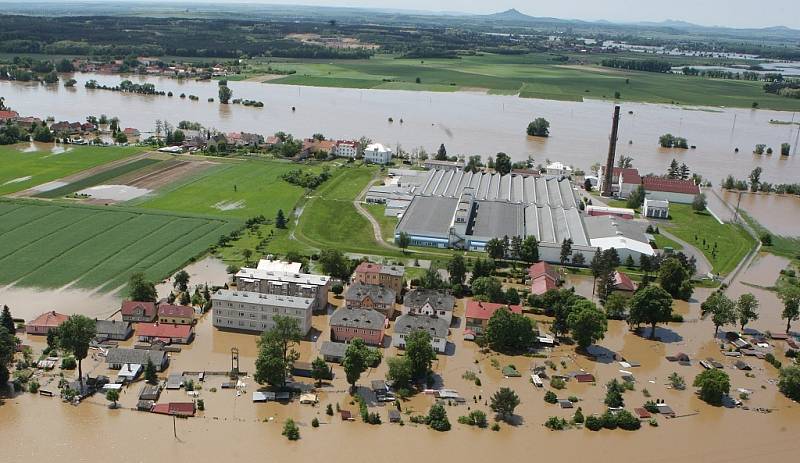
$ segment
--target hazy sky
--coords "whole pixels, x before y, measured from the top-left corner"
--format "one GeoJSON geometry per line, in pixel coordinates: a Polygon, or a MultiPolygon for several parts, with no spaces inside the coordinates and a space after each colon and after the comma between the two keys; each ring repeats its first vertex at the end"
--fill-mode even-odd
{"type": "Polygon", "coordinates": [[[533,16],[544,16],[571,19],[595,20],[602,19],[619,22],[658,21],[669,19],[681,20],[699,24],[738,27],[761,27],[781,25],[800,29],[800,2],[796,0],[772,0],[768,1],[740,0],[493,0],[489,1],[467,0],[299,0],[293,1],[271,0],[213,0],[217,3],[229,2],[236,3],[274,3],[335,6],[352,6],[480,13],[494,12],[514,8],[533,16]]]}

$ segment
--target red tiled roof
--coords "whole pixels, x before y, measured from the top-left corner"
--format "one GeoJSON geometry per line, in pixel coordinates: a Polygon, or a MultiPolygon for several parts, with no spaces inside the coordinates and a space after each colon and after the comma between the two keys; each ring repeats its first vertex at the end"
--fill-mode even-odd
{"type": "Polygon", "coordinates": [[[121,308],[121,314],[124,316],[133,315],[135,310],[140,307],[143,309],[146,316],[151,317],[156,314],[155,302],[124,301],[121,308]]]}
{"type": "Polygon", "coordinates": [[[380,273],[382,268],[381,264],[379,264],[368,262],[362,262],[356,267],[356,272],[361,273],[380,273]]]}
{"type": "Polygon", "coordinates": [[[674,179],[652,176],[647,176],[642,179],[642,181],[645,191],[654,191],[689,194],[700,194],[700,188],[690,180],[674,179]]]}
{"type": "Polygon", "coordinates": [[[492,303],[473,300],[469,300],[467,303],[466,312],[466,317],[476,319],[487,320],[499,309],[503,307],[510,309],[513,313],[522,314],[522,307],[518,305],[509,305],[496,303],[492,303]]]}
{"type": "Polygon", "coordinates": [[[626,184],[640,184],[642,180],[637,169],[633,168],[624,168],[614,167],[612,173],[612,177],[619,180],[619,175],[622,174],[622,182],[626,184]]]}
{"type": "Polygon", "coordinates": [[[648,419],[652,417],[652,415],[650,412],[643,408],[635,408],[634,411],[638,418],[643,419],[648,419]]]}
{"type": "Polygon", "coordinates": [[[190,325],[147,323],[139,323],[136,328],[136,332],[138,336],[152,337],[169,339],[180,338],[187,339],[190,335],[193,327],[190,325]]]}
{"type": "Polygon", "coordinates": [[[543,261],[542,262],[538,262],[530,266],[528,270],[528,273],[531,279],[534,280],[540,277],[544,276],[557,282],[560,278],[558,271],[549,264],[543,261]]]}
{"type": "Polygon", "coordinates": [[[615,271],[614,276],[614,289],[624,291],[628,291],[632,292],[636,290],[636,285],[627,274],[623,273],[624,272],[615,271]]]}
{"type": "Polygon", "coordinates": [[[16,118],[20,115],[15,111],[5,110],[4,111],[0,111],[0,120],[10,119],[15,118],[16,118]]]}
{"type": "Polygon", "coordinates": [[[31,325],[49,327],[57,327],[66,321],[69,317],[66,315],[58,313],[54,311],[51,311],[43,313],[27,324],[31,325]]]}
{"type": "Polygon", "coordinates": [[[576,374],[575,377],[576,381],[580,383],[584,383],[595,382],[595,376],[591,374],[586,373],[584,374],[576,374]]]}
{"type": "Polygon", "coordinates": [[[178,317],[187,318],[193,316],[194,311],[191,307],[179,305],[165,304],[160,304],[158,308],[158,315],[161,317],[178,317]]]}
{"type": "Polygon", "coordinates": [[[556,281],[552,279],[547,275],[543,275],[533,280],[531,287],[531,294],[541,295],[545,294],[549,290],[558,288],[557,287],[556,281]]]}

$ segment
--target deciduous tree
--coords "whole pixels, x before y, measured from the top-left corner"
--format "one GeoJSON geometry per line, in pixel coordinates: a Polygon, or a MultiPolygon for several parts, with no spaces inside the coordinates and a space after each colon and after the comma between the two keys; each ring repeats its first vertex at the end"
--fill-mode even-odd
{"type": "Polygon", "coordinates": [[[578,348],[584,351],[593,343],[603,338],[607,328],[607,322],[605,313],[596,307],[596,305],[590,301],[584,299],[575,304],[567,320],[570,332],[573,338],[577,342],[578,348]]]}
{"type": "Polygon", "coordinates": [[[737,317],[742,330],[744,330],[746,326],[749,322],[757,320],[759,317],[758,311],[759,303],[755,296],[751,293],[745,293],[740,296],[736,303],[737,317]]]}
{"type": "Polygon", "coordinates": [[[730,389],[730,380],[728,374],[721,370],[717,369],[711,369],[703,372],[698,375],[693,382],[693,386],[700,388],[700,398],[711,405],[721,405],[723,397],[729,393],[730,389]]]}
{"type": "Polygon", "coordinates": [[[520,404],[520,400],[517,394],[511,389],[506,387],[502,387],[491,396],[490,406],[491,410],[498,414],[501,419],[507,421],[513,416],[515,408],[520,404]]]}
{"type": "Polygon", "coordinates": [[[657,324],[669,322],[671,318],[672,308],[672,299],[667,291],[657,286],[649,285],[645,288],[640,290],[632,297],[630,305],[629,324],[637,326],[642,323],[651,325],[651,339],[655,339],[655,329],[657,324]]]}
{"type": "Polygon", "coordinates": [[[58,334],[59,346],[65,351],[72,353],[78,363],[79,381],[83,385],[82,368],[82,360],[87,357],[90,344],[96,335],[96,328],[95,321],[85,316],[76,314],[71,316],[63,323],[58,328],[58,334]]]}

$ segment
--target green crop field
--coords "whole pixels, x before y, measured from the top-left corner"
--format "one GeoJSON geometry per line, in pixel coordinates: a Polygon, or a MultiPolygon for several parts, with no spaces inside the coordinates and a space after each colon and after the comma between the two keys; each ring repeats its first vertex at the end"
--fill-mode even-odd
{"type": "Polygon", "coordinates": [[[111,208],[2,200],[0,204],[0,285],[14,283],[21,286],[56,288],[68,285],[79,288],[99,288],[103,291],[111,291],[124,285],[131,274],[140,270],[151,280],[161,280],[215,243],[221,235],[226,234],[239,227],[240,222],[186,215],[177,215],[115,207],[111,208]]]}
{"type": "Polygon", "coordinates": [[[31,145],[27,144],[0,146],[0,196],[20,191],[45,183],[109,162],[117,160],[139,153],[143,152],[144,148],[138,147],[109,147],[67,146],[68,151],[56,154],[44,148],[51,145],[39,144],[33,145],[40,148],[36,151],[25,152],[31,145]]]}
{"type": "Polygon", "coordinates": [[[670,204],[671,223],[669,227],[663,227],[679,238],[691,244],[700,250],[712,264],[714,272],[725,275],[731,272],[756,244],[752,238],[741,226],[727,223],[721,224],[707,212],[699,213],[692,210],[690,205],[676,204],[670,204]],[[713,251],[716,244],[716,258],[713,251]]]}
{"type": "Polygon", "coordinates": [[[33,196],[44,198],[56,198],[74,193],[86,188],[98,185],[110,180],[146,167],[164,162],[157,159],[147,158],[139,159],[123,164],[76,181],[57,188],[39,193],[33,196]]]}
{"type": "Polygon", "coordinates": [[[574,101],[585,99],[612,99],[617,91],[623,101],[629,101],[693,105],[749,107],[756,101],[760,108],[782,110],[800,110],[800,100],[764,93],[761,82],[701,78],[672,74],[629,71],[599,67],[599,57],[579,55],[572,57],[586,64],[564,65],[548,54],[504,55],[483,54],[474,56],[464,56],[459,59],[397,59],[391,56],[379,55],[368,60],[341,60],[334,63],[318,60],[284,60],[265,62],[261,59],[252,61],[248,76],[254,76],[270,67],[275,70],[288,71],[294,70],[295,74],[268,80],[267,83],[332,87],[437,91],[452,91],[461,89],[480,88],[496,94],[518,94],[522,97],[574,101]]]}
{"type": "Polygon", "coordinates": [[[303,193],[303,188],[288,183],[280,178],[282,174],[294,169],[322,169],[317,167],[306,167],[286,162],[259,160],[248,160],[240,162],[229,162],[208,170],[192,180],[173,189],[162,190],[158,196],[130,203],[146,208],[236,218],[248,218],[262,214],[271,220],[280,208],[288,215],[303,193]]]}

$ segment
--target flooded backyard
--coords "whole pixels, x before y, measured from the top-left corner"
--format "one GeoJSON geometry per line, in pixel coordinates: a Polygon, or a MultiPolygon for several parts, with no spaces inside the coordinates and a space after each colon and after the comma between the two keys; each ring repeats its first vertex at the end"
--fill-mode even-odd
{"type": "MultiPolygon", "coordinates": [[[[267,135],[281,130],[302,138],[320,132],[330,138],[355,138],[365,136],[395,148],[398,143],[406,152],[421,146],[431,153],[443,142],[450,154],[490,156],[502,150],[518,161],[533,156],[537,163],[558,159],[588,171],[590,166],[605,159],[613,105],[612,101],[588,100],[582,103],[532,99],[467,92],[422,92],[286,86],[253,82],[229,82],[235,97],[263,101],[265,106],[259,109],[237,105],[223,105],[205,100],[217,97],[217,83],[153,77],[77,74],[77,88],[0,81],[0,93],[13,108],[23,114],[41,117],[53,116],[58,120],[83,121],[88,114],[118,116],[123,127],[135,127],[145,132],[153,132],[156,118],[176,124],[181,120],[191,120],[225,132],[242,130],[267,135]],[[154,84],[158,90],[173,91],[175,97],[138,95],[83,88],[84,82],[92,78],[105,85],[116,85],[124,78],[154,84]],[[536,139],[525,136],[526,125],[536,117],[545,117],[551,124],[549,139],[536,139]],[[199,96],[199,101],[178,98],[181,93],[199,96]]],[[[618,154],[631,156],[641,172],[663,173],[673,157],[716,183],[730,173],[743,179],[756,165],[763,168],[762,180],[777,183],[793,183],[800,173],[800,163],[795,156],[756,156],[751,153],[755,144],[764,143],[776,149],[785,141],[795,145],[800,126],[793,124],[771,124],[770,120],[789,121],[796,117],[790,112],[721,108],[696,108],[623,102],[618,154]],[[657,146],[658,137],[667,132],[686,138],[697,149],[683,150],[663,149],[657,146]]]]}

